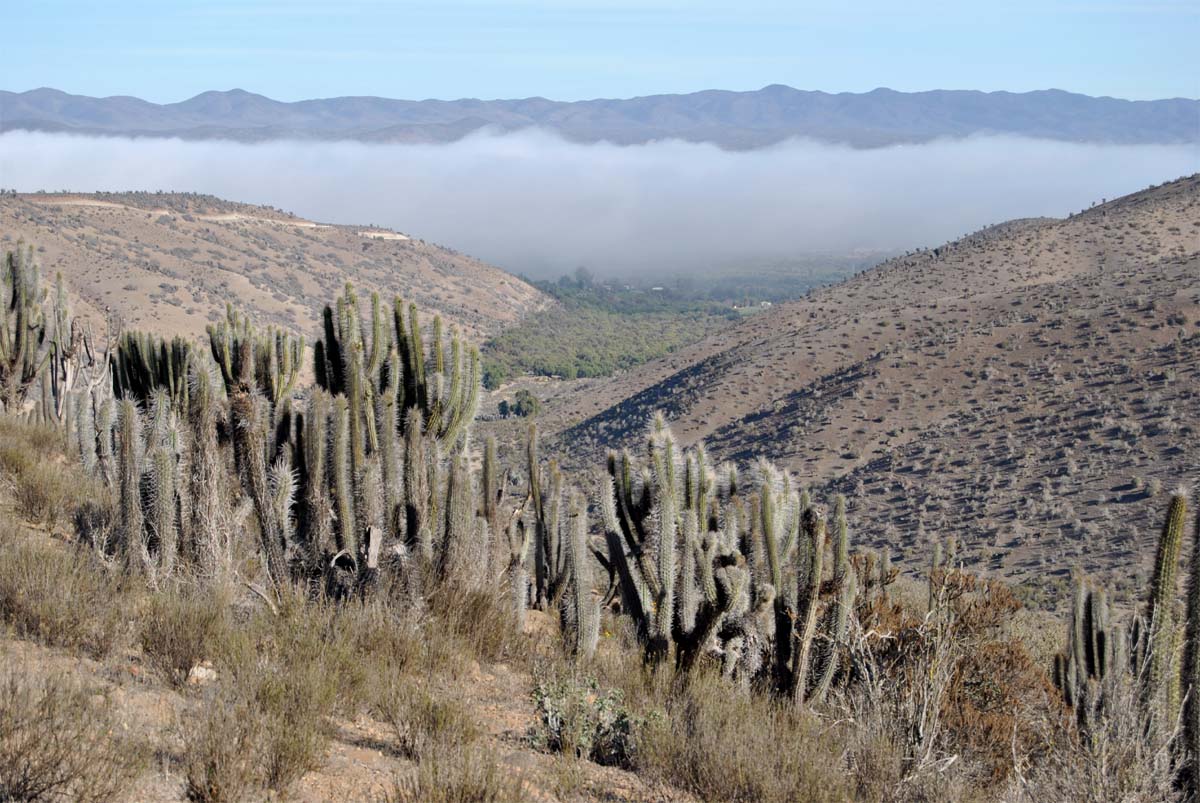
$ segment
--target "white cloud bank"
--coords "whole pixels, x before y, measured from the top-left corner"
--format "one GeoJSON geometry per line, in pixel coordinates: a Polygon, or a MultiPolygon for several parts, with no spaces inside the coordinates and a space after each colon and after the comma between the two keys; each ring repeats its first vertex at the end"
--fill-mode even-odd
{"type": "Polygon", "coordinates": [[[742,259],[775,259],[809,253],[932,246],[983,226],[1015,217],[1062,216],[1099,201],[1200,170],[1200,153],[1195,146],[1115,146],[1078,144],[993,136],[860,151],[798,140],[750,152],[728,152],[712,146],[672,141],[638,146],[578,145],[542,131],[503,135],[479,134],[448,145],[372,145],[357,143],[276,142],[250,145],[226,142],[112,138],[21,132],[0,134],[0,186],[22,190],[173,190],[209,193],[231,200],[274,205],[323,222],[384,225],[473,254],[516,272],[553,276],[583,265],[601,273],[725,263],[742,259]]]}

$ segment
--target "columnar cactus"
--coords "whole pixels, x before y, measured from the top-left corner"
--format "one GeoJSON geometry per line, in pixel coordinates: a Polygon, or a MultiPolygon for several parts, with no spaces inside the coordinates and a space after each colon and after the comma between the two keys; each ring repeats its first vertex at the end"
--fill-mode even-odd
{"type": "Polygon", "coordinates": [[[42,374],[50,357],[48,337],[50,327],[43,308],[47,292],[41,287],[40,269],[33,257],[33,248],[20,242],[15,250],[7,253],[3,272],[0,276],[0,387],[0,404],[6,412],[18,411],[25,402],[32,386],[42,374]]]}
{"type": "Polygon", "coordinates": [[[529,599],[529,584],[527,566],[531,531],[520,517],[515,517],[506,530],[506,537],[508,552],[508,559],[502,579],[502,583],[506,588],[507,594],[512,601],[515,627],[519,631],[524,629],[529,599]]]}
{"type": "Polygon", "coordinates": [[[533,532],[534,564],[534,601],[539,609],[555,609],[560,605],[567,581],[566,545],[563,536],[562,508],[563,490],[562,476],[556,462],[551,461],[544,472],[540,462],[536,424],[531,424],[528,430],[526,449],[531,525],[533,532]]]}
{"type": "Polygon", "coordinates": [[[459,453],[452,461],[447,486],[440,573],[442,581],[458,588],[470,588],[481,583],[486,574],[488,529],[485,520],[477,518],[468,456],[459,453]]]}
{"type": "Polygon", "coordinates": [[[225,461],[219,441],[219,427],[224,408],[224,397],[207,365],[195,364],[193,368],[189,393],[188,427],[189,431],[188,468],[186,482],[189,488],[190,510],[186,523],[186,555],[202,573],[217,576],[225,575],[231,568],[233,559],[229,490],[227,485],[225,461]]]}
{"type": "Polygon", "coordinates": [[[794,664],[790,673],[792,698],[801,706],[807,699],[808,677],[813,643],[817,628],[826,542],[826,524],[823,514],[810,506],[803,511],[801,542],[804,546],[807,557],[797,575],[797,609],[798,615],[794,664]]]}
{"type": "Polygon", "coordinates": [[[251,379],[257,388],[268,400],[275,411],[285,407],[295,389],[305,350],[304,337],[295,337],[280,329],[270,326],[263,332],[257,331],[246,316],[239,315],[232,307],[227,305],[225,320],[208,328],[210,350],[228,392],[244,377],[251,379]]]}
{"type": "Polygon", "coordinates": [[[153,546],[154,555],[144,555],[152,582],[157,583],[169,576],[175,567],[180,539],[181,508],[187,509],[186,490],[181,478],[180,463],[182,452],[181,434],[170,397],[165,389],[157,389],[152,396],[147,448],[146,492],[148,536],[145,541],[153,546]]]}
{"type": "Polygon", "coordinates": [[[1178,622],[1176,616],[1179,559],[1187,512],[1186,496],[1180,491],[1172,496],[1156,553],[1154,568],[1145,611],[1145,631],[1146,645],[1136,652],[1144,651],[1146,663],[1142,680],[1142,696],[1155,718],[1165,723],[1173,720],[1178,710],[1180,692],[1178,675],[1171,671],[1176,651],[1178,622]]]}
{"type": "Polygon", "coordinates": [[[148,554],[148,546],[144,541],[144,522],[142,502],[142,483],[144,448],[142,437],[141,413],[136,402],[131,398],[125,398],[118,406],[117,468],[118,484],[118,510],[120,518],[120,543],[125,564],[132,570],[141,573],[143,554],[148,554]]]}
{"type": "Polygon", "coordinates": [[[588,545],[588,523],[586,499],[576,491],[571,497],[569,509],[569,536],[566,551],[569,579],[564,601],[562,618],[570,647],[575,657],[587,659],[593,655],[598,641],[600,620],[599,601],[594,595],[591,551],[588,545]]]}
{"type": "Polygon", "coordinates": [[[1111,622],[1105,593],[1089,587],[1084,577],[1080,577],[1077,581],[1071,620],[1069,624],[1067,649],[1055,656],[1053,678],[1065,701],[1074,710],[1078,726],[1085,731],[1092,727],[1097,717],[1102,711],[1116,677],[1125,668],[1121,653],[1124,637],[1122,630],[1111,622]]]}
{"type": "Polygon", "coordinates": [[[647,661],[654,664],[674,653],[677,670],[688,671],[703,654],[719,656],[725,673],[748,682],[765,671],[776,690],[799,701],[824,696],[837,674],[837,650],[844,641],[853,615],[855,592],[843,506],[831,558],[826,558],[825,522],[787,476],[765,463],[758,465],[756,492],[744,497],[744,483],[732,466],[713,473],[702,449],[680,450],[663,419],[657,416],[650,429],[647,465],[639,466],[628,452],[609,454],[608,475],[599,494],[607,554],[604,564],[615,580],[623,611],[632,618],[647,661]]]}
{"type": "MultiPolygon", "coordinates": [[[[447,362],[440,318],[434,318],[432,343],[427,355],[422,345],[416,306],[394,299],[391,333],[385,324],[379,294],[372,294],[369,315],[360,313],[358,295],[349,283],[335,305],[324,310],[324,334],[314,350],[317,383],[334,395],[347,395],[353,416],[352,437],[355,444],[361,439],[365,452],[377,449],[378,428],[374,420],[375,400],[390,389],[395,396],[397,411],[419,408],[427,435],[448,451],[460,444],[478,408],[481,371],[478,350],[466,346],[456,334],[450,337],[450,358],[447,362]]],[[[403,431],[407,417],[400,412],[399,425],[403,431]]]]}
{"type": "Polygon", "coordinates": [[[1181,684],[1184,697],[1182,745],[1183,749],[1184,769],[1181,775],[1187,799],[1197,799],[1200,795],[1200,515],[1195,526],[1188,574],[1184,644],[1181,678],[1181,684]]]}
{"type": "Polygon", "coordinates": [[[497,443],[494,436],[489,435],[485,441],[480,482],[481,486],[479,515],[487,521],[490,531],[495,534],[504,531],[506,525],[501,520],[501,511],[504,506],[507,493],[508,474],[500,470],[497,443]]]}
{"type": "Polygon", "coordinates": [[[114,395],[119,399],[131,398],[145,405],[157,389],[165,389],[177,411],[187,411],[189,392],[189,369],[193,358],[191,344],[179,336],[168,341],[146,332],[130,331],[123,333],[110,359],[114,395]]]}

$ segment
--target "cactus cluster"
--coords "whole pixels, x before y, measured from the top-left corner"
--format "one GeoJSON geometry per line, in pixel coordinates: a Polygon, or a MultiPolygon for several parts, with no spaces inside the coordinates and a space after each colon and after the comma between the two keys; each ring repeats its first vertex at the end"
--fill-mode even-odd
{"type": "Polygon", "coordinates": [[[650,428],[647,462],[639,464],[628,451],[609,454],[608,474],[600,495],[607,551],[605,564],[619,593],[622,610],[632,618],[647,661],[655,664],[673,656],[677,668],[687,671],[708,651],[720,656],[727,674],[751,682],[763,680],[800,705],[825,694],[833,682],[854,606],[856,587],[850,560],[848,531],[844,524],[844,502],[838,505],[833,543],[828,542],[825,517],[796,486],[791,477],[762,462],[749,494],[733,466],[712,470],[702,447],[681,450],[663,419],[657,416],[650,428]]]}
{"type": "Polygon", "coordinates": [[[1125,666],[1125,636],[1123,628],[1112,620],[1105,591],[1090,587],[1082,576],[1078,581],[1069,624],[1067,648],[1054,657],[1053,682],[1062,693],[1064,701],[1074,712],[1079,727],[1086,732],[1103,712],[1105,701],[1112,698],[1113,686],[1125,666]]]}
{"type": "Polygon", "coordinates": [[[177,336],[168,341],[145,332],[130,331],[123,333],[110,359],[113,392],[117,399],[132,399],[143,405],[160,389],[166,391],[177,411],[186,411],[188,402],[189,372],[192,361],[192,345],[186,340],[177,336]]]}
{"type": "Polygon", "coordinates": [[[1134,615],[1126,629],[1112,619],[1104,592],[1090,587],[1080,577],[1069,623],[1066,649],[1055,657],[1053,676],[1066,704],[1071,707],[1081,732],[1085,734],[1096,727],[1117,684],[1128,683],[1136,685],[1140,716],[1146,732],[1165,744],[1173,743],[1179,782],[1187,800],[1200,796],[1200,703],[1196,700],[1200,687],[1200,518],[1196,524],[1187,576],[1185,600],[1181,603],[1179,592],[1179,568],[1188,512],[1186,495],[1181,489],[1172,495],[1156,550],[1154,566],[1143,609],[1134,615]]]}
{"type": "MultiPolygon", "coordinates": [[[[232,309],[209,330],[207,355],[182,338],[164,339],[134,330],[111,339],[102,377],[73,392],[69,382],[48,395],[83,463],[112,489],[117,517],[100,547],[157,584],[183,567],[200,574],[232,571],[232,534],[251,513],[270,585],[305,579],[335,598],[367,593],[382,580],[423,596],[437,586],[472,590],[500,584],[512,598],[515,625],[521,626],[528,604],[559,613],[569,648],[583,658],[596,650],[602,598],[620,596],[652,663],[672,657],[685,670],[708,652],[721,657],[729,674],[749,680],[762,675],[799,700],[825,693],[835,676],[856,592],[841,504],[830,540],[823,517],[787,476],[763,464],[748,494],[731,467],[714,472],[702,448],[681,451],[662,418],[655,420],[644,466],[627,453],[612,456],[600,504],[607,550],[592,547],[587,497],[566,482],[555,462],[541,463],[536,428],[530,429],[526,452],[528,496],[519,506],[506,501],[509,476],[501,473],[495,441],[484,444],[481,477],[472,469],[468,432],[479,402],[479,353],[434,318],[424,338],[415,306],[396,299],[388,308],[375,293],[364,303],[350,284],[324,312],[322,332],[312,351],[315,387],[300,391],[305,341],[277,328],[259,329],[232,309]],[[609,570],[608,594],[597,593],[596,564],[609,570]]],[[[8,258],[8,315],[0,349],[9,371],[0,375],[11,389],[35,383],[48,354],[65,358],[77,340],[61,285],[50,316],[29,249],[8,258]]]]}

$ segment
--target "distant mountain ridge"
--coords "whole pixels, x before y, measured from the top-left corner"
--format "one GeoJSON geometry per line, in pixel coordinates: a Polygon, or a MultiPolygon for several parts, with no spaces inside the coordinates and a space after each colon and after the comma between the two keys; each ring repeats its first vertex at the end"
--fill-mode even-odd
{"type": "Polygon", "coordinates": [[[95,98],[44,88],[18,93],[0,90],[0,131],[23,130],[228,140],[252,142],[280,139],[355,140],[369,142],[432,143],[455,141],[483,128],[512,131],[535,127],[555,131],[571,141],[637,144],[665,138],[712,143],[730,149],[752,149],[799,137],[863,148],[983,134],[1008,134],[1075,142],[1134,144],[1176,144],[1200,142],[1200,99],[1134,101],[1045,90],[1022,93],[943,90],[909,93],[880,88],[866,93],[827,93],[774,85],[755,91],[708,90],[697,93],[564,102],[535,98],[511,100],[397,100],[375,97],[346,97],[283,102],[241,90],[209,91],[179,103],[157,104],[127,96],[95,98]]]}

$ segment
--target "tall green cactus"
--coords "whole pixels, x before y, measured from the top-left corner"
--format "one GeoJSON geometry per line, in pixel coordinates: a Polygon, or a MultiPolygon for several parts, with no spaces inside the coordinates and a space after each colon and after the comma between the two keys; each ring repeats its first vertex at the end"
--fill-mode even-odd
{"type": "Polygon", "coordinates": [[[561,602],[568,578],[566,556],[567,546],[563,537],[563,478],[556,462],[551,460],[544,472],[540,461],[536,423],[527,429],[526,456],[534,555],[534,602],[539,609],[557,609],[561,602]]]}
{"type": "Polygon", "coordinates": [[[1186,496],[1180,491],[1172,496],[1156,552],[1154,568],[1146,605],[1146,665],[1142,682],[1142,697],[1153,717],[1164,723],[1173,720],[1178,709],[1179,695],[1179,677],[1171,671],[1175,656],[1178,623],[1176,616],[1179,559],[1187,513],[1186,496]]]}
{"type": "Polygon", "coordinates": [[[41,285],[40,269],[34,258],[32,247],[19,242],[16,250],[6,253],[4,272],[0,276],[0,387],[0,404],[6,412],[17,412],[25,402],[32,386],[42,374],[50,357],[48,338],[50,328],[43,307],[47,293],[41,285]]]}
{"type": "Polygon", "coordinates": [[[149,552],[144,540],[144,521],[142,503],[142,482],[144,451],[141,414],[136,402],[131,398],[126,398],[119,403],[117,418],[118,433],[117,442],[118,510],[120,518],[120,544],[126,566],[139,574],[143,567],[143,554],[149,552]]]}
{"type": "Polygon", "coordinates": [[[754,469],[759,481],[755,492],[745,497],[746,484],[732,465],[712,472],[702,448],[680,449],[662,417],[656,417],[650,428],[646,465],[639,465],[628,451],[608,455],[608,476],[601,487],[600,500],[607,556],[605,562],[620,595],[622,611],[632,618],[647,662],[656,664],[673,653],[677,670],[686,671],[711,650],[721,660],[724,673],[749,682],[763,675],[781,694],[794,696],[798,702],[825,695],[837,675],[837,649],[844,643],[854,612],[856,588],[850,566],[848,529],[844,525],[844,504],[838,507],[836,536],[831,548],[826,542],[824,521],[787,476],[763,462],[754,469]]]}
{"type": "Polygon", "coordinates": [[[251,323],[247,316],[239,315],[230,304],[226,306],[226,319],[207,328],[210,350],[228,393],[240,382],[251,383],[266,397],[274,409],[279,410],[285,406],[294,391],[303,362],[305,347],[304,338],[294,336],[281,329],[270,327],[260,332],[251,323]]]}
{"type": "Polygon", "coordinates": [[[210,351],[219,369],[228,396],[231,439],[239,477],[255,512],[268,575],[273,585],[284,583],[291,575],[291,552],[295,539],[295,520],[292,509],[297,490],[293,465],[299,460],[292,454],[296,440],[291,411],[291,393],[296,381],[304,349],[303,340],[271,328],[262,333],[228,307],[225,321],[208,328],[210,351]]]}
{"type": "Polygon", "coordinates": [[[263,397],[242,387],[230,396],[234,451],[243,486],[252,503],[258,521],[260,539],[269,578],[275,586],[283,583],[291,576],[286,552],[292,539],[290,505],[294,492],[289,455],[285,450],[273,464],[270,459],[271,439],[270,412],[267,402],[263,397]]]}
{"type": "Polygon", "coordinates": [[[220,422],[224,409],[224,397],[208,367],[198,363],[193,366],[189,396],[188,424],[190,432],[186,481],[190,489],[190,514],[187,518],[187,536],[185,553],[201,573],[218,577],[226,575],[232,568],[232,529],[229,492],[219,433],[220,422]]]}
{"type": "Polygon", "coordinates": [[[791,670],[791,695],[798,705],[803,705],[808,698],[808,681],[812,647],[817,630],[826,542],[826,524],[823,514],[809,506],[802,514],[802,539],[809,557],[802,571],[797,573],[797,609],[799,616],[795,635],[794,664],[791,670]]]}
{"type": "Polygon", "coordinates": [[[459,454],[452,460],[447,485],[440,572],[442,581],[458,588],[470,588],[482,583],[486,572],[487,536],[486,521],[481,529],[477,521],[469,460],[466,454],[459,454]]]}
{"type": "Polygon", "coordinates": [[[110,359],[114,395],[119,399],[130,398],[145,405],[159,388],[168,392],[172,404],[180,412],[187,411],[189,396],[189,370],[193,357],[191,343],[178,336],[168,341],[146,332],[128,331],[123,333],[110,359]]]}
{"type": "MultiPolygon", "coordinates": [[[[416,305],[406,305],[397,297],[393,303],[391,332],[385,324],[379,294],[372,294],[369,314],[363,315],[356,290],[348,283],[334,306],[324,309],[323,337],[314,348],[317,384],[334,395],[347,395],[351,407],[353,443],[363,442],[365,452],[377,449],[379,432],[373,419],[377,399],[389,389],[395,395],[397,410],[420,409],[426,433],[449,451],[460,443],[478,408],[481,371],[478,350],[467,346],[456,334],[449,337],[450,358],[447,364],[440,317],[433,320],[434,335],[427,355],[422,345],[416,305]]],[[[398,411],[398,425],[403,429],[408,416],[398,411]]]]}
{"type": "Polygon", "coordinates": [[[154,557],[146,556],[149,571],[153,582],[157,583],[169,576],[174,569],[179,550],[181,509],[186,507],[186,488],[183,484],[180,470],[181,448],[181,434],[170,397],[165,389],[157,389],[151,399],[151,422],[147,447],[147,491],[144,495],[148,501],[147,522],[150,537],[146,540],[154,546],[154,557]]]}
{"type": "Polygon", "coordinates": [[[527,563],[531,539],[530,530],[518,516],[510,523],[506,532],[508,559],[502,579],[502,584],[506,587],[508,596],[511,600],[515,626],[518,632],[524,630],[529,599],[529,585],[527,563]]]}
{"type": "Polygon", "coordinates": [[[404,465],[406,536],[409,550],[415,552],[421,564],[427,569],[433,564],[433,525],[430,501],[437,489],[430,487],[427,446],[422,415],[418,407],[410,407],[406,415],[404,465]]]}
{"type": "MultiPolygon", "coordinates": [[[[838,670],[841,652],[846,640],[857,597],[857,577],[850,564],[849,537],[845,497],[839,494],[835,499],[835,508],[834,512],[833,587],[829,592],[834,598],[833,604],[829,606],[823,626],[824,636],[819,649],[815,686],[810,696],[819,701],[824,700],[838,670]]],[[[886,551],[880,565],[880,586],[884,594],[890,579],[890,563],[886,551]]]]}
{"type": "Polygon", "coordinates": [[[1125,668],[1120,654],[1125,635],[1120,627],[1112,623],[1105,593],[1089,586],[1082,576],[1077,581],[1066,650],[1054,656],[1053,681],[1062,694],[1065,702],[1073,709],[1078,726],[1085,732],[1092,728],[1103,711],[1117,677],[1125,668]]]}

